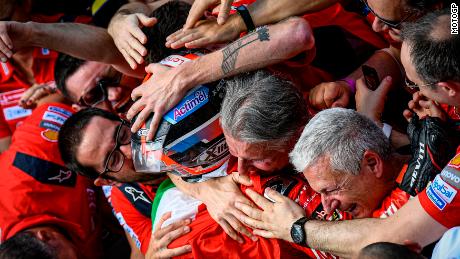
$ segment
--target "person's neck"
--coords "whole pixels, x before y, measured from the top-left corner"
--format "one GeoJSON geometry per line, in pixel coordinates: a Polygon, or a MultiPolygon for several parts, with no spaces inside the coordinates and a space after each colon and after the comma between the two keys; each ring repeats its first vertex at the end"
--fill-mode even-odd
{"type": "Polygon", "coordinates": [[[404,165],[405,164],[409,161],[410,157],[411,156],[402,155],[394,153],[391,156],[388,160],[387,165],[385,170],[387,171],[386,175],[388,176],[387,181],[393,183],[396,185],[396,180],[398,177],[404,165]]]}

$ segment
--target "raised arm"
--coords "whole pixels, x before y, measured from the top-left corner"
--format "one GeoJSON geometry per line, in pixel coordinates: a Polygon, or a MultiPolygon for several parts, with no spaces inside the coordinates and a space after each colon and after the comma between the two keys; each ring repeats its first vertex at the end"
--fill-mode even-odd
{"type": "Polygon", "coordinates": [[[330,252],[339,256],[350,257],[357,255],[361,249],[370,244],[377,242],[389,242],[403,244],[407,240],[418,243],[423,247],[439,239],[446,230],[448,229],[429,216],[421,206],[418,197],[411,200],[394,215],[385,219],[362,219],[338,222],[332,222],[310,221],[305,224],[305,229],[307,237],[307,243],[310,247],[321,250],[330,252]]]}
{"type": "Polygon", "coordinates": [[[167,69],[157,64],[148,66],[147,70],[154,74],[151,78],[132,92],[132,99],[141,98],[133,105],[128,113],[130,119],[139,113],[141,113],[133,126],[132,130],[136,131],[151,112],[154,112],[154,116],[149,137],[151,139],[163,114],[170,109],[184,96],[187,91],[197,85],[213,81],[247,71],[255,70],[290,58],[313,47],[314,43],[311,28],[305,20],[298,18],[292,18],[277,24],[260,28],[256,31],[228,45],[224,48],[186,63],[174,69],[167,69]]]}
{"type": "Polygon", "coordinates": [[[1,22],[1,26],[5,26],[9,37],[12,40],[13,50],[17,50],[26,47],[41,47],[51,49],[74,56],[81,59],[101,62],[113,65],[117,69],[126,74],[131,76],[140,77],[145,74],[141,67],[136,70],[132,70],[116,47],[112,39],[105,29],[89,25],[74,23],[43,23],[29,22],[25,23],[11,22],[1,22]]]}
{"type": "MultiPolygon", "coordinates": [[[[204,47],[209,44],[228,42],[235,39],[243,32],[248,31],[240,15],[235,13],[227,18],[225,24],[218,24],[218,20],[204,21],[198,21],[193,28],[189,28],[176,32],[167,38],[167,46],[174,48],[179,48],[185,46],[188,48],[195,48],[204,47]]],[[[283,20],[289,17],[319,11],[339,2],[339,0],[258,0],[248,6],[249,12],[256,27],[268,24],[272,24],[283,20]]],[[[192,7],[190,14],[196,16],[192,7]]]]}
{"type": "MultiPolygon", "coordinates": [[[[411,200],[392,216],[384,219],[373,218],[338,221],[325,221],[311,220],[306,222],[304,226],[307,245],[311,248],[332,253],[341,257],[354,258],[363,247],[376,242],[389,242],[402,244],[406,241],[416,242],[422,246],[426,246],[440,238],[447,228],[432,218],[422,207],[418,197],[411,200]]],[[[244,213],[238,216],[241,221],[255,229],[253,233],[268,238],[280,238],[293,243],[290,233],[291,227],[295,221],[304,215],[300,206],[273,190],[267,192],[277,203],[270,203],[263,196],[248,190],[247,194],[262,210],[236,202],[236,207],[244,213]]]]}

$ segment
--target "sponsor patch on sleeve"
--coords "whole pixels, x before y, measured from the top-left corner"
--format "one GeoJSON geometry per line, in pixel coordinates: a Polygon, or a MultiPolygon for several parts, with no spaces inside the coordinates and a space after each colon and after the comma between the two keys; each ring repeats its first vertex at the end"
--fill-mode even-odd
{"type": "Polygon", "coordinates": [[[19,106],[14,106],[6,108],[3,109],[5,120],[9,121],[10,120],[14,120],[20,118],[26,117],[32,114],[32,110],[30,109],[25,109],[19,106]]]}
{"type": "Polygon", "coordinates": [[[57,133],[60,129],[60,126],[55,124],[48,121],[41,121],[39,125],[42,129],[43,128],[50,130],[57,131],[57,133]]]}
{"type": "Polygon", "coordinates": [[[73,113],[63,108],[54,106],[50,106],[46,109],[49,111],[55,112],[65,116],[68,117],[70,117],[72,114],[73,113]]]}
{"type": "Polygon", "coordinates": [[[50,142],[54,142],[53,143],[58,141],[58,131],[56,131],[47,129],[41,132],[41,134],[42,138],[50,142]]]}
{"type": "Polygon", "coordinates": [[[443,210],[445,207],[447,203],[440,197],[438,196],[432,187],[432,185],[431,184],[428,188],[427,186],[426,192],[427,196],[432,203],[440,210],[443,210]]]}
{"type": "Polygon", "coordinates": [[[453,199],[456,195],[457,194],[457,190],[456,190],[442,179],[440,175],[437,175],[430,186],[436,193],[438,196],[442,198],[445,202],[450,203],[451,203],[453,199]]]}
{"type": "Polygon", "coordinates": [[[460,154],[457,154],[448,164],[448,166],[458,169],[460,169],[460,154]]]}
{"type": "Polygon", "coordinates": [[[460,171],[455,169],[448,166],[444,168],[441,173],[441,178],[447,183],[453,187],[457,189],[460,189],[460,171]]]}
{"type": "Polygon", "coordinates": [[[56,113],[57,112],[46,111],[43,116],[42,119],[42,120],[54,122],[60,125],[61,125],[66,121],[67,117],[63,115],[56,113]]]}

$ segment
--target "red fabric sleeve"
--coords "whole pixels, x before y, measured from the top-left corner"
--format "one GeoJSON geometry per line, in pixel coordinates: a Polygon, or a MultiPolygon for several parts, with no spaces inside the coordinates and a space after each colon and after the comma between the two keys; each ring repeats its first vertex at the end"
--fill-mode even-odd
{"type": "Polygon", "coordinates": [[[418,195],[418,198],[425,211],[434,219],[441,224],[448,228],[451,228],[460,225],[460,194],[458,194],[460,187],[460,154],[457,149],[457,154],[442,171],[424,191],[418,195]]]}
{"type": "Polygon", "coordinates": [[[145,216],[137,210],[118,188],[112,188],[111,199],[111,203],[114,210],[115,215],[124,229],[129,234],[139,248],[144,255],[147,251],[151,236],[152,230],[152,224],[151,219],[145,216]]]}

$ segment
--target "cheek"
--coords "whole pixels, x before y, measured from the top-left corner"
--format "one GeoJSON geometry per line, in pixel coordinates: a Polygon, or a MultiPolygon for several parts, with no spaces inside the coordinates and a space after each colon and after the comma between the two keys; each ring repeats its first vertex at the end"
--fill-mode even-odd
{"type": "Polygon", "coordinates": [[[115,178],[115,179],[124,182],[128,182],[136,180],[133,178],[135,177],[137,173],[136,172],[133,163],[131,159],[126,159],[122,168],[119,172],[110,174],[115,178]]]}
{"type": "Polygon", "coordinates": [[[258,169],[263,171],[270,172],[274,171],[278,168],[276,164],[276,161],[271,160],[267,159],[266,160],[260,161],[254,161],[252,162],[252,166],[256,167],[258,169]]]}
{"type": "Polygon", "coordinates": [[[278,170],[284,167],[288,164],[288,158],[283,156],[277,156],[279,157],[268,159],[266,159],[262,161],[256,161],[252,163],[253,166],[261,170],[270,172],[273,171],[278,170]]]}

